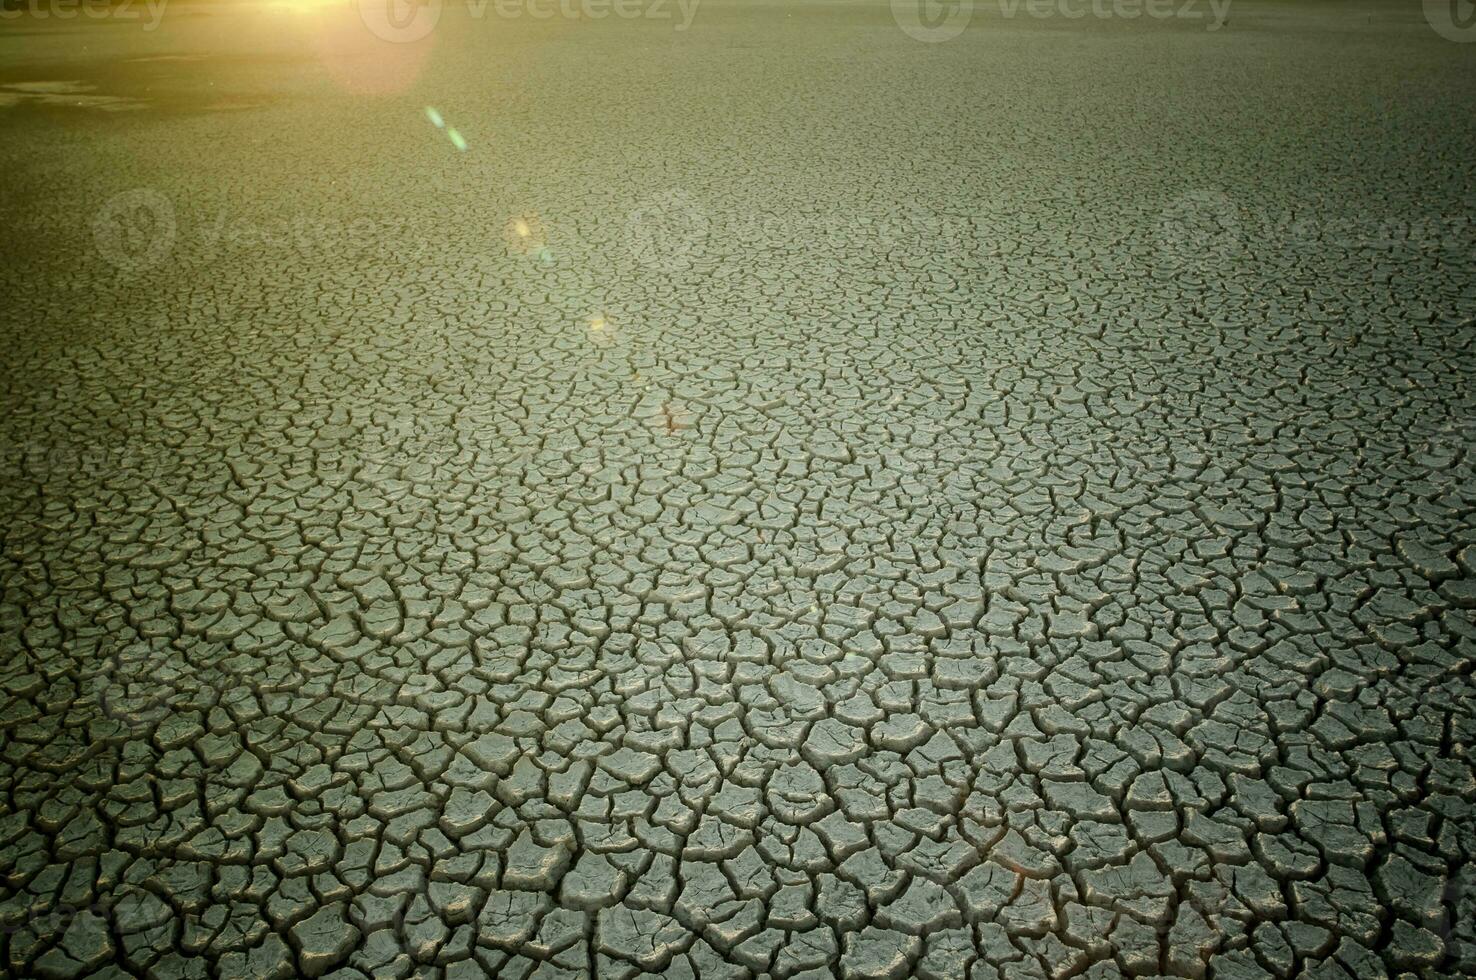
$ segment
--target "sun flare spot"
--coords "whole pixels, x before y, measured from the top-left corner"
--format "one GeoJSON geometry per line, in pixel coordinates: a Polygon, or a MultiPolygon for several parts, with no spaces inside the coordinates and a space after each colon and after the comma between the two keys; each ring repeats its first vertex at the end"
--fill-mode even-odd
{"type": "Polygon", "coordinates": [[[272,0],[265,5],[265,9],[270,11],[295,15],[303,15],[312,14],[333,7],[347,7],[346,0],[272,0]]]}

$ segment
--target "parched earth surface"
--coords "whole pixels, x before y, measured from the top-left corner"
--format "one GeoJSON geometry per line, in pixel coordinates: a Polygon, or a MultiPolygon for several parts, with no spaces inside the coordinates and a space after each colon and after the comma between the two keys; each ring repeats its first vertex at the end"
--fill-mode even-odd
{"type": "Polygon", "coordinates": [[[663,19],[500,19],[451,8],[426,42],[383,45],[342,9],[171,7],[160,25],[25,17],[0,26],[0,216],[3,220],[0,529],[0,964],[14,977],[1063,977],[1476,975],[1476,472],[1473,46],[1441,38],[1414,6],[1238,4],[1218,31],[1199,21],[1006,18],[984,3],[959,38],[914,41],[880,4],[708,4],[683,32],[663,19]]]}

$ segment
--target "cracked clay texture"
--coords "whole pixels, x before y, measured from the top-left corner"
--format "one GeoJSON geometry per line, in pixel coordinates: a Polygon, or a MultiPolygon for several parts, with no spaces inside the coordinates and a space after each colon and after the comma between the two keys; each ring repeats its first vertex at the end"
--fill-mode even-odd
{"type": "Polygon", "coordinates": [[[1456,977],[1476,975],[1476,622],[1472,56],[1406,5],[1243,3],[1216,32],[1195,21],[1008,20],[981,3],[967,32],[942,44],[913,40],[881,4],[710,2],[681,33],[665,21],[470,20],[452,5],[428,44],[372,47],[333,11],[172,7],[156,33],[107,23],[21,23],[0,51],[3,372],[0,376],[0,972],[41,978],[673,978],[1456,977]]]}

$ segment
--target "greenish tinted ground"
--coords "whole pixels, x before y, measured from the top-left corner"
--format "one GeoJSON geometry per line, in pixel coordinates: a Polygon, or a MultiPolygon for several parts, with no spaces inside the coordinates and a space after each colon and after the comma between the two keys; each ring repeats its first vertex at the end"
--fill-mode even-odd
{"type": "Polygon", "coordinates": [[[1236,5],[1228,23],[1005,18],[982,4],[964,34],[941,44],[910,39],[885,5],[706,3],[683,32],[671,20],[515,21],[449,9],[428,43],[382,45],[350,11],[169,7],[159,27],[22,18],[0,25],[0,332],[0,644],[0,950],[12,976],[632,977],[1457,976],[1476,972],[1476,680],[1472,74],[1475,54],[1398,5],[1236,5]]]}

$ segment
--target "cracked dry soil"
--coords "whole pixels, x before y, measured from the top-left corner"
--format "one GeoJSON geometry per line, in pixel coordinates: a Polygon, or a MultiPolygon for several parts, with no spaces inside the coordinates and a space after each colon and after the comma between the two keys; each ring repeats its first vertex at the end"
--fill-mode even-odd
{"type": "Polygon", "coordinates": [[[712,0],[685,33],[642,21],[445,23],[414,57],[364,57],[335,15],[204,8],[146,33],[114,24],[22,25],[0,45],[6,242],[0,551],[0,968],[17,977],[633,978],[1452,977],[1476,973],[1473,436],[1472,46],[1445,41],[1402,6],[1243,4],[1220,32],[1191,23],[979,20],[950,43],[916,43],[876,4],[735,5],[712,0]],[[465,137],[462,152],[428,119],[427,105],[465,137]]]}

